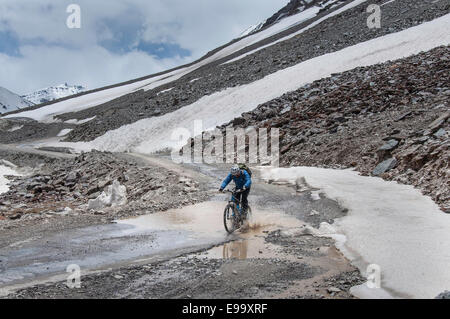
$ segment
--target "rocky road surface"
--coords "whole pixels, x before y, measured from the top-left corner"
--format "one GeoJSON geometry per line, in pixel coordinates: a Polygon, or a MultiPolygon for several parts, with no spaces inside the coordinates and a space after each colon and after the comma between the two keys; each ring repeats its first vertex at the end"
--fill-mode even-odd
{"type": "MultiPolygon", "coordinates": [[[[101,215],[91,214],[77,207],[62,214],[50,214],[43,212],[25,212],[20,218],[12,220],[0,220],[0,227],[4,227],[0,235],[0,291],[5,298],[353,298],[349,288],[363,282],[361,275],[334,247],[333,239],[313,236],[313,228],[324,222],[333,223],[334,219],[344,216],[346,211],[335,202],[323,197],[312,196],[310,191],[297,192],[294,188],[282,185],[272,185],[255,182],[250,200],[254,213],[254,219],[243,231],[229,236],[225,233],[222,223],[222,213],[227,195],[218,195],[215,190],[229,167],[195,166],[177,166],[165,157],[148,158],[143,155],[98,153],[93,152],[54,165],[53,170],[33,177],[22,177],[11,185],[17,191],[2,195],[10,198],[10,206],[21,200],[14,197],[28,185],[35,185],[26,192],[35,196],[34,190],[39,187],[44,190],[37,196],[54,196],[46,189],[48,185],[57,185],[56,193],[67,187],[73,187],[81,192],[85,190],[83,176],[91,176],[100,183],[105,176],[113,180],[119,174],[126,174],[130,177],[121,181],[130,188],[128,205],[106,208],[101,215]],[[144,187],[136,185],[135,173],[145,186],[152,185],[152,178],[166,185],[162,195],[175,191],[186,191],[179,201],[175,195],[170,206],[159,201],[151,189],[146,191],[155,202],[142,203],[133,199],[133,194],[144,187]],[[79,264],[82,270],[81,289],[67,288],[65,269],[70,264],[79,264]],[[115,172],[114,167],[119,166],[122,160],[130,164],[126,170],[115,172]],[[158,180],[159,174],[169,171],[165,181],[158,180]],[[61,167],[70,168],[65,176],[61,176],[61,167]],[[186,180],[196,191],[186,190],[186,180]],[[64,183],[49,183],[60,178],[64,183]],[[34,214],[41,218],[25,218],[34,214]],[[189,204],[208,199],[193,206],[189,204]],[[182,202],[185,195],[190,202],[182,202]],[[79,168],[82,176],[76,176],[79,168]],[[140,176],[149,172],[151,176],[140,176]]],[[[82,208],[84,201],[71,196],[76,192],[68,191],[65,200],[82,208]]],[[[30,207],[42,205],[29,202],[30,207]]]]}

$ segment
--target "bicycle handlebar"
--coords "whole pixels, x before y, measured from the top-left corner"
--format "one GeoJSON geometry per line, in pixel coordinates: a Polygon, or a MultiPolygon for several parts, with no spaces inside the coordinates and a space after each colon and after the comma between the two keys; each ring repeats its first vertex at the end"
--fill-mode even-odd
{"type": "Polygon", "coordinates": [[[243,189],[237,190],[236,189],[232,190],[227,189],[223,191],[225,192],[232,193],[232,194],[237,193],[241,193],[245,191],[243,189]]]}

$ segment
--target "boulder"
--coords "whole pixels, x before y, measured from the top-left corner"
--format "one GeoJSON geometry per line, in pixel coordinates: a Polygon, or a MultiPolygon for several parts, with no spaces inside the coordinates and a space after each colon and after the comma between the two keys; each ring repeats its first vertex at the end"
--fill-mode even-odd
{"type": "Polygon", "coordinates": [[[336,287],[330,287],[327,289],[328,293],[338,293],[342,291],[342,290],[336,287]]]}
{"type": "Polygon", "coordinates": [[[385,159],[390,157],[391,155],[392,150],[393,150],[398,147],[399,143],[397,140],[393,139],[387,141],[387,143],[382,146],[377,150],[377,154],[379,161],[384,161],[385,159]]]}
{"type": "Polygon", "coordinates": [[[9,216],[9,219],[12,220],[17,220],[21,218],[22,217],[22,213],[18,212],[20,213],[15,213],[9,216]]]}
{"type": "Polygon", "coordinates": [[[423,144],[429,140],[429,136],[425,136],[421,137],[417,139],[414,140],[414,144],[423,144]]]}
{"type": "Polygon", "coordinates": [[[237,117],[239,118],[235,118],[233,121],[233,125],[236,125],[234,126],[245,124],[246,120],[243,118],[242,117],[237,117]]]}
{"type": "Polygon", "coordinates": [[[438,138],[442,137],[446,135],[446,131],[442,128],[440,128],[437,132],[432,135],[437,138],[438,138]]]}
{"type": "Polygon", "coordinates": [[[76,182],[79,177],[79,174],[76,172],[70,172],[67,176],[65,180],[67,181],[65,182],[72,183],[76,182]]]}
{"type": "Polygon", "coordinates": [[[388,141],[388,142],[378,149],[378,151],[390,151],[394,149],[398,146],[399,142],[397,140],[393,139],[392,139],[388,141]]]}
{"type": "Polygon", "coordinates": [[[450,112],[447,112],[445,113],[430,124],[429,127],[428,127],[431,132],[435,132],[441,128],[446,121],[450,116],[450,112]]]}
{"type": "Polygon", "coordinates": [[[378,176],[396,167],[397,163],[397,160],[394,158],[390,158],[382,162],[373,170],[372,174],[376,176],[378,176]]]}

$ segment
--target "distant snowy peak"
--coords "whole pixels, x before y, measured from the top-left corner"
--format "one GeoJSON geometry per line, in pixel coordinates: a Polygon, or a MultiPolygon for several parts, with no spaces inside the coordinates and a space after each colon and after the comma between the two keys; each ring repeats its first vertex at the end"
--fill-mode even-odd
{"type": "Polygon", "coordinates": [[[251,26],[239,35],[239,38],[241,38],[256,32],[260,30],[263,26],[265,22],[261,22],[261,23],[251,26]]]}
{"type": "Polygon", "coordinates": [[[2,87],[0,87],[0,114],[1,114],[13,111],[33,105],[34,104],[30,102],[16,94],[2,87]]]}
{"type": "Polygon", "coordinates": [[[290,0],[288,4],[272,16],[263,22],[256,25],[250,27],[241,34],[239,38],[255,33],[263,29],[279,22],[285,18],[299,13],[304,11],[312,7],[316,7],[320,8],[320,12],[328,10],[346,1],[347,0],[290,0]]]}
{"type": "Polygon", "coordinates": [[[54,86],[43,89],[27,95],[23,96],[23,98],[35,104],[39,104],[49,102],[58,99],[77,94],[82,92],[86,90],[86,88],[82,86],[71,86],[66,83],[56,86],[54,86]]]}

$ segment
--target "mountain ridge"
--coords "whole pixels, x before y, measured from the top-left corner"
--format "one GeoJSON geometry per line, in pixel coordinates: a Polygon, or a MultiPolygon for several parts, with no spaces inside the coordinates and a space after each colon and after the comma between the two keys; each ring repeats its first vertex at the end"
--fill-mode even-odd
{"type": "Polygon", "coordinates": [[[0,113],[6,113],[28,107],[33,105],[35,105],[22,97],[16,94],[5,88],[1,87],[0,88],[0,113]]]}
{"type": "Polygon", "coordinates": [[[66,83],[55,86],[52,86],[38,90],[32,93],[21,96],[26,100],[36,105],[53,101],[59,99],[74,95],[86,91],[86,88],[80,85],[69,85],[66,83]]]}

